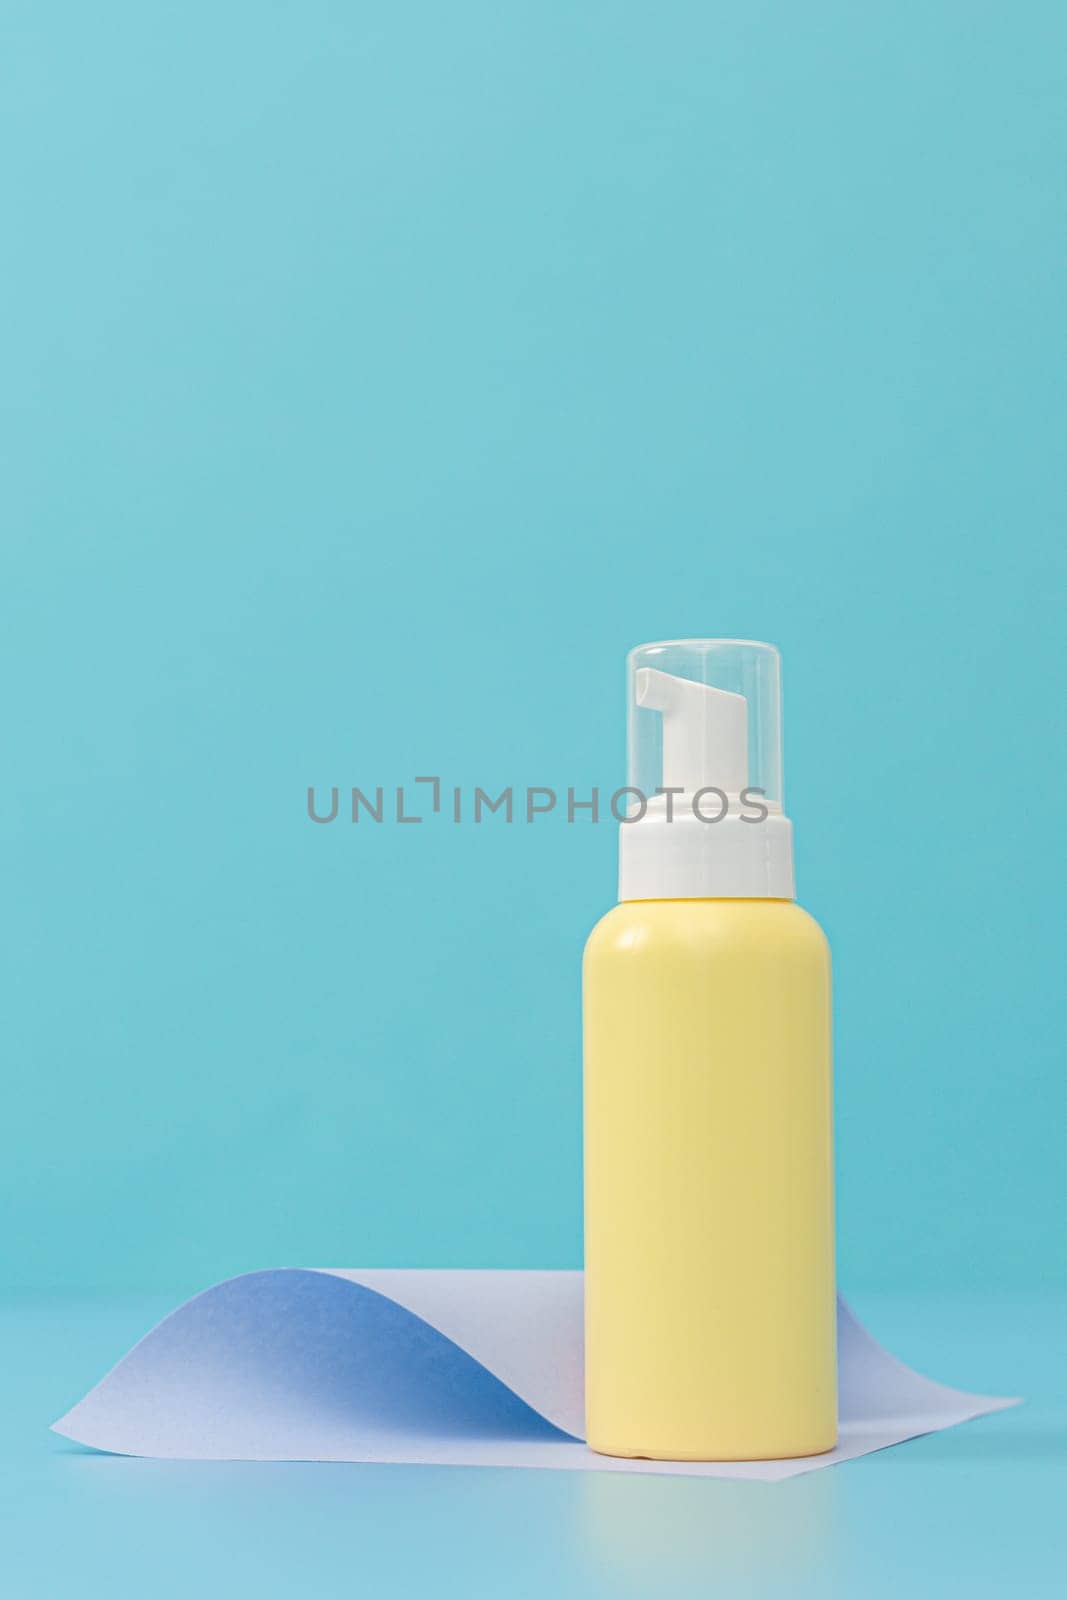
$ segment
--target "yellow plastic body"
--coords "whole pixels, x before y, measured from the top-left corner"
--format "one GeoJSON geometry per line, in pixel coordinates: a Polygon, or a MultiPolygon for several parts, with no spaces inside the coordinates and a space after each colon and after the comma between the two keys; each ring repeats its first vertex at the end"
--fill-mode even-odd
{"type": "Polygon", "coordinates": [[[830,1450],[837,1437],[832,1139],[830,961],[826,939],[813,919],[790,900],[690,900],[624,901],[605,916],[590,935],[584,958],[586,1373],[587,1438],[592,1449],[611,1455],[672,1459],[735,1460],[802,1456],[830,1450]]]}

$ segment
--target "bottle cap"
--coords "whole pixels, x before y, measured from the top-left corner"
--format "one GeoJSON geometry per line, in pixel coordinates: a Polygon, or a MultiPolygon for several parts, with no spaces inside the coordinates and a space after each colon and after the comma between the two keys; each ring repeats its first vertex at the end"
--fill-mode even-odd
{"type": "Polygon", "coordinates": [[[748,641],[709,639],[658,642],[637,647],[628,655],[629,755],[627,815],[620,825],[620,899],[685,898],[793,898],[792,829],[782,807],[780,661],[774,646],[748,641]]]}

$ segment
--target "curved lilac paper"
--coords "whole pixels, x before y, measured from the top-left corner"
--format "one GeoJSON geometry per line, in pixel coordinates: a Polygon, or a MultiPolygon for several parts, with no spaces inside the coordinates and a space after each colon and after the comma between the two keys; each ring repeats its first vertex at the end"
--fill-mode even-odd
{"type": "Polygon", "coordinates": [[[1015,1404],[1015,1400],[964,1393],[932,1382],[896,1361],[867,1334],[842,1300],[837,1307],[841,1437],[835,1450],[822,1456],[771,1462],[663,1462],[598,1456],[583,1444],[582,1273],[550,1271],[278,1269],[231,1278],[185,1303],[148,1334],[54,1428],[68,1438],[112,1453],[177,1459],[312,1460],[518,1466],[778,1480],[854,1457],[1015,1404]]]}

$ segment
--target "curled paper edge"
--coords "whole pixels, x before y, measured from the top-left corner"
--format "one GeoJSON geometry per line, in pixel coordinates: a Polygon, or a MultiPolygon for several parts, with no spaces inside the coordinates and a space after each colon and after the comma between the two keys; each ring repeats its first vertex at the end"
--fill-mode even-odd
{"type": "Polygon", "coordinates": [[[552,1271],[289,1268],[252,1273],[226,1280],[181,1305],[151,1331],[54,1426],[55,1431],[82,1444],[114,1453],[177,1459],[391,1461],[550,1467],[777,1480],[848,1459],[1018,1403],[949,1388],[915,1373],[877,1344],[841,1299],[838,1306],[840,1437],[836,1450],[822,1456],[775,1462],[660,1462],[599,1457],[583,1444],[582,1273],[552,1271]]]}

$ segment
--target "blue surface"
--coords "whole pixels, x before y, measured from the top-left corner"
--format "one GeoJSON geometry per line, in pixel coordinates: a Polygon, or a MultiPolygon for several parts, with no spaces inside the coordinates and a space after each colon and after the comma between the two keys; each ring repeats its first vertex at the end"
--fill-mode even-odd
{"type": "Polygon", "coordinates": [[[161,1295],[135,1302],[52,1301],[6,1308],[0,1318],[0,1361],[19,1378],[6,1409],[0,1488],[4,1517],[4,1592],[14,1600],[51,1600],[58,1595],[187,1597],[192,1594],[448,1596],[492,1600],[501,1595],[569,1597],[699,1595],[998,1597],[1062,1593],[1067,1551],[1062,1505],[1067,1449],[1067,1411],[1063,1381],[1067,1301],[1032,1298],[1009,1308],[999,1300],[867,1297],[857,1308],[892,1348],[933,1375],[980,1389],[1020,1390],[1030,1397],[1024,1407],[780,1485],[507,1470],[153,1462],[86,1453],[42,1429],[175,1300],[161,1295]]]}

